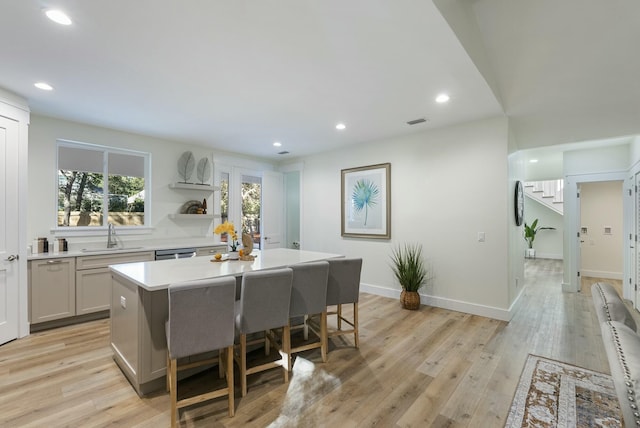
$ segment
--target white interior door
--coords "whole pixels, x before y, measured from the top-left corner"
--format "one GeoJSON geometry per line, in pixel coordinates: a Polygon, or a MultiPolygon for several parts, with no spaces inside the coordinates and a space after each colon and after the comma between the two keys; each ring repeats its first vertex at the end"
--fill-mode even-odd
{"type": "Polygon", "coordinates": [[[284,200],[283,185],[284,183],[283,174],[277,172],[265,171],[263,175],[262,204],[263,226],[262,243],[261,248],[267,249],[274,248],[279,248],[283,246],[284,200]]]}
{"type": "Polygon", "coordinates": [[[640,275],[640,252],[638,249],[638,236],[640,236],[640,194],[637,190],[640,183],[640,174],[636,174],[635,179],[635,191],[632,193],[634,197],[634,203],[635,207],[632,211],[633,213],[634,235],[630,241],[631,273],[635,289],[635,300],[634,305],[637,310],[640,305],[640,292],[637,288],[639,283],[640,275]]]}
{"type": "Polygon", "coordinates": [[[0,206],[0,344],[5,343],[18,337],[19,321],[18,317],[19,295],[19,283],[18,244],[19,240],[17,222],[19,217],[18,200],[18,139],[19,125],[16,121],[0,116],[0,200],[4,201],[0,206]]]}
{"type": "Polygon", "coordinates": [[[580,187],[580,183],[577,183],[576,214],[576,228],[577,232],[576,235],[577,239],[576,252],[576,271],[578,276],[577,278],[576,291],[581,291],[581,271],[582,259],[581,261],[582,253],[582,245],[584,242],[584,237],[582,236],[581,223],[581,212],[580,187]]]}

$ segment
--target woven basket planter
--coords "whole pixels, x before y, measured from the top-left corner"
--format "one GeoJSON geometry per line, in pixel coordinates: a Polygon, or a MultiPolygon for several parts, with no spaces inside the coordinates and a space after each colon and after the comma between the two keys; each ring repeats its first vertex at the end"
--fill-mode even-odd
{"type": "Polygon", "coordinates": [[[401,301],[402,308],[410,310],[415,310],[419,309],[420,305],[420,296],[418,292],[414,291],[408,291],[402,290],[400,298],[400,303],[401,301]]]}

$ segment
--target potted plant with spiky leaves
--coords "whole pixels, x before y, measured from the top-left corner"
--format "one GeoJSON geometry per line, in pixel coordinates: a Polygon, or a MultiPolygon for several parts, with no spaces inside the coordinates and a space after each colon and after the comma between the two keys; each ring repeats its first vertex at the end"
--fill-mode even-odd
{"type": "Polygon", "coordinates": [[[535,239],[536,235],[539,230],[556,230],[552,227],[538,227],[538,219],[535,219],[529,226],[525,221],[524,228],[524,238],[527,242],[528,248],[526,252],[526,256],[530,258],[535,258],[535,250],[533,247],[533,243],[535,239]]]}
{"type": "Polygon", "coordinates": [[[402,288],[400,299],[403,308],[414,310],[419,308],[420,304],[420,297],[418,291],[427,281],[428,270],[425,264],[422,254],[422,246],[419,244],[404,244],[394,248],[391,256],[392,266],[392,270],[396,278],[399,282],[402,288]]]}

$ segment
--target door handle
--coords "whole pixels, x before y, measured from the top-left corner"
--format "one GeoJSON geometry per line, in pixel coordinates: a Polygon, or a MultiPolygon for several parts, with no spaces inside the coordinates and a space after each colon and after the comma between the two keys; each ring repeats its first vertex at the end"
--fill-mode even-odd
{"type": "Polygon", "coordinates": [[[5,261],[12,262],[19,259],[19,255],[10,255],[8,258],[4,259],[5,261]]]}

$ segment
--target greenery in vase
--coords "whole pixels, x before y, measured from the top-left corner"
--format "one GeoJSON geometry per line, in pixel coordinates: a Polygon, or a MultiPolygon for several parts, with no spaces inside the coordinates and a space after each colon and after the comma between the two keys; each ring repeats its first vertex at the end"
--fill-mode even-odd
{"type": "Polygon", "coordinates": [[[428,271],[425,265],[422,255],[422,246],[419,244],[405,244],[395,248],[392,253],[391,257],[392,263],[392,271],[402,287],[406,291],[417,291],[426,283],[428,271]]]}
{"type": "Polygon", "coordinates": [[[214,229],[214,233],[222,235],[226,233],[228,237],[228,244],[232,252],[237,251],[237,247],[239,244],[236,230],[234,224],[231,222],[225,221],[224,223],[220,224],[214,229]]]}
{"type": "Polygon", "coordinates": [[[538,219],[535,219],[530,226],[525,223],[524,226],[524,238],[527,242],[529,250],[533,248],[533,243],[535,239],[536,235],[539,230],[556,230],[552,227],[538,227],[538,219]]]}

